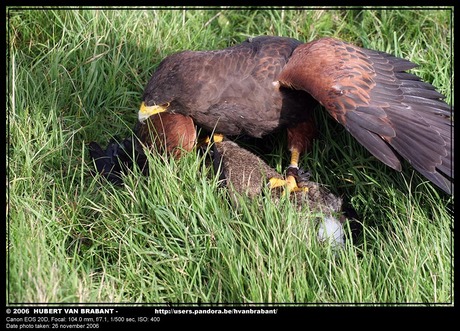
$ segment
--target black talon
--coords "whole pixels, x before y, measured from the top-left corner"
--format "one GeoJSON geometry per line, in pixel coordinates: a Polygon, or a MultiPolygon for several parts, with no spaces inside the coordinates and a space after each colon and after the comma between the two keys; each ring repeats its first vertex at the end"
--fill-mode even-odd
{"type": "Polygon", "coordinates": [[[289,166],[286,171],[286,176],[293,176],[296,180],[297,183],[309,181],[310,177],[311,177],[311,173],[300,168],[296,167],[289,166]]]}

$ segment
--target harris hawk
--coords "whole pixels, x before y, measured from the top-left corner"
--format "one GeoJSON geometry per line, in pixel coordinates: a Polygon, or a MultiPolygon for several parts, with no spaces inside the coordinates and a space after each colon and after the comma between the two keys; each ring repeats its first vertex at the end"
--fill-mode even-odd
{"type": "MultiPolygon", "coordinates": [[[[243,135],[262,137],[277,130],[286,129],[288,134],[288,148],[292,154],[286,181],[289,190],[296,190],[295,172],[298,168],[299,155],[309,149],[316,133],[313,121],[313,110],[318,103],[361,144],[378,159],[393,169],[401,171],[400,157],[404,158],[420,173],[447,193],[453,194],[453,121],[452,110],[435,87],[406,71],[417,66],[411,62],[380,51],[367,49],[333,38],[323,38],[306,43],[287,37],[259,36],[222,50],[200,51],[183,51],[166,57],[158,66],[145,88],[135,131],[142,142],[152,133],[151,128],[158,124],[159,114],[172,114],[192,119],[195,124],[208,131],[230,136],[243,135]]],[[[185,128],[171,125],[170,129],[179,131],[185,128]]],[[[181,131],[185,136],[194,136],[191,132],[181,131]]],[[[174,147],[172,142],[168,147],[174,147]]]]}

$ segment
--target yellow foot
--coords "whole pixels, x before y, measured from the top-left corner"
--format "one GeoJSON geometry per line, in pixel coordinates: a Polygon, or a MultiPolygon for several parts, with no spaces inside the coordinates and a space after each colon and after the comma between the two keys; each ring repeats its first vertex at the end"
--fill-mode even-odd
{"type": "Polygon", "coordinates": [[[220,134],[213,134],[212,136],[212,140],[210,136],[206,136],[203,138],[199,139],[198,144],[197,142],[198,147],[209,145],[212,141],[214,142],[222,142],[224,138],[224,135],[220,134]]]}
{"type": "Polygon", "coordinates": [[[216,142],[218,143],[223,141],[224,137],[224,135],[220,134],[213,134],[212,137],[207,135],[203,137],[200,137],[197,142],[196,145],[198,148],[205,148],[211,144],[212,142],[216,142]]]}
{"type": "Polygon", "coordinates": [[[299,187],[297,184],[295,177],[291,175],[287,175],[286,179],[276,178],[274,177],[269,179],[269,184],[271,189],[273,189],[279,187],[284,187],[285,189],[283,193],[283,195],[288,194],[288,195],[292,192],[307,192],[309,188],[305,187],[299,187]]]}
{"type": "Polygon", "coordinates": [[[214,134],[213,137],[213,141],[216,142],[222,142],[224,138],[224,135],[220,134],[214,134]]]}

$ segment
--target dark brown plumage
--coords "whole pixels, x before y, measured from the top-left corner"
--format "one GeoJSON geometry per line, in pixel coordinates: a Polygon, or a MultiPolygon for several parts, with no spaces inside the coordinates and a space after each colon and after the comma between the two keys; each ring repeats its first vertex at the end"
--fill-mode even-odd
{"type": "Polygon", "coordinates": [[[190,116],[196,124],[208,130],[228,135],[244,134],[258,138],[279,129],[288,129],[288,148],[292,152],[291,167],[297,167],[298,155],[308,148],[314,135],[312,123],[312,110],[318,102],[364,146],[381,161],[396,170],[401,170],[399,156],[405,157],[422,175],[450,194],[453,188],[453,123],[451,119],[451,109],[432,85],[423,82],[416,76],[405,71],[416,66],[410,62],[385,53],[358,47],[333,38],[324,38],[305,44],[290,38],[265,36],[250,39],[240,44],[222,50],[198,52],[186,51],[171,55],[162,61],[145,88],[139,119],[142,122],[155,112],[165,111],[190,116]]]}

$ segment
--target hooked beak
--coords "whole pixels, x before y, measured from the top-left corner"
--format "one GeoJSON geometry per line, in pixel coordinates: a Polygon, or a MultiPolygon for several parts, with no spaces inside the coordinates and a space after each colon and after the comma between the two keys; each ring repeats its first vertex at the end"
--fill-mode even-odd
{"type": "Polygon", "coordinates": [[[138,118],[139,122],[143,123],[145,120],[151,116],[161,112],[165,112],[167,108],[169,105],[169,103],[161,105],[146,106],[144,102],[142,102],[138,114],[138,118]]]}

